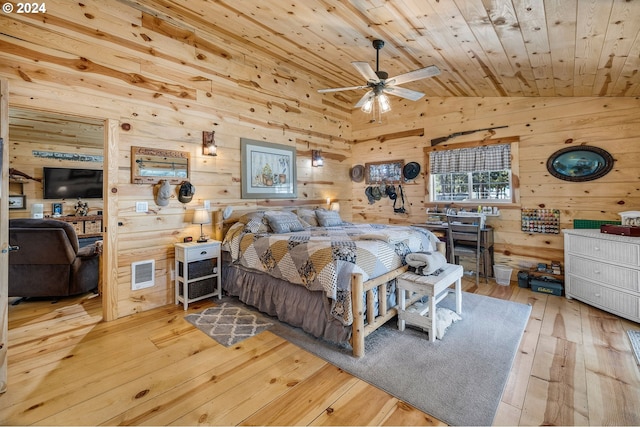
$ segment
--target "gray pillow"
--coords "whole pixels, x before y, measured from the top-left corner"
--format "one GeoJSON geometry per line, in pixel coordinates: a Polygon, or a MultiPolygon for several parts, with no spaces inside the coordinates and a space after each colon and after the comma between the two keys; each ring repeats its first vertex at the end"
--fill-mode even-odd
{"type": "Polygon", "coordinates": [[[305,230],[303,226],[294,212],[283,211],[270,211],[265,213],[265,217],[274,233],[285,233],[305,230]]]}
{"type": "Polygon", "coordinates": [[[296,210],[297,215],[303,224],[306,223],[310,226],[315,227],[319,226],[316,215],[314,210],[310,209],[307,209],[301,208],[296,210]]]}
{"type": "Polygon", "coordinates": [[[340,213],[336,211],[322,210],[316,210],[316,215],[320,226],[327,227],[338,226],[343,225],[343,222],[339,214],[340,213]]]}

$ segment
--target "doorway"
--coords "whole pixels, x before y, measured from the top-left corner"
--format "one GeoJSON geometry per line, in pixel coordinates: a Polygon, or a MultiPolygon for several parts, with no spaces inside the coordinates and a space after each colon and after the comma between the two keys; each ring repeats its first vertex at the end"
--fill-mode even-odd
{"type": "MultiPolygon", "coordinates": [[[[62,170],[66,168],[74,170],[104,170],[105,132],[105,121],[101,119],[82,117],[53,112],[41,111],[18,107],[9,107],[8,114],[9,143],[5,147],[9,154],[9,201],[13,200],[20,201],[19,205],[9,208],[9,218],[23,218],[38,217],[70,220],[76,213],[76,208],[81,199],[72,198],[56,199],[49,199],[44,190],[43,179],[46,170],[62,170]]],[[[106,201],[103,184],[103,197],[82,200],[82,204],[87,204],[87,214],[93,221],[73,222],[81,246],[90,244],[97,239],[102,239],[104,226],[106,218],[104,206],[106,201]],[[92,230],[80,229],[88,223],[92,225],[92,230]]],[[[9,303],[15,302],[15,298],[10,298],[9,303]]]]}

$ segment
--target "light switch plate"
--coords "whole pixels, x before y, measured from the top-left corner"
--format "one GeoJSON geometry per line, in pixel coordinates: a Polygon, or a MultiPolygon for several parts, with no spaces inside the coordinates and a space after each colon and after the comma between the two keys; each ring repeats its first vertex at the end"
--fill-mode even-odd
{"type": "Polygon", "coordinates": [[[136,212],[148,212],[148,202],[136,202],[136,212]]]}
{"type": "Polygon", "coordinates": [[[209,209],[210,211],[210,200],[205,200],[204,203],[204,209],[208,211],[209,209]]]}

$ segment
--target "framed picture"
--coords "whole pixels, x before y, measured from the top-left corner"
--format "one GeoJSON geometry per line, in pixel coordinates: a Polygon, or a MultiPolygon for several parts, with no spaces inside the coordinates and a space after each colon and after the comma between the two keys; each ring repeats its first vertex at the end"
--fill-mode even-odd
{"type": "Polygon", "coordinates": [[[266,199],[279,198],[297,198],[296,174],[296,153],[295,148],[283,145],[241,138],[242,198],[262,198],[266,199]]]}
{"type": "Polygon", "coordinates": [[[598,147],[588,146],[577,146],[562,149],[552,154],[547,161],[547,170],[555,177],[566,181],[579,182],[594,180],[602,177],[613,169],[614,160],[610,153],[598,147]]]}
{"type": "Polygon", "coordinates": [[[379,183],[396,184],[402,183],[403,170],[404,164],[404,160],[395,160],[391,161],[388,161],[365,163],[365,180],[366,184],[375,184],[379,183]]]}
{"type": "Polygon", "coordinates": [[[10,195],[8,198],[9,205],[9,209],[26,209],[26,195],[10,195]]]}
{"type": "Polygon", "coordinates": [[[52,206],[52,213],[54,217],[58,217],[62,215],[63,208],[63,204],[61,203],[53,203],[52,206]]]}

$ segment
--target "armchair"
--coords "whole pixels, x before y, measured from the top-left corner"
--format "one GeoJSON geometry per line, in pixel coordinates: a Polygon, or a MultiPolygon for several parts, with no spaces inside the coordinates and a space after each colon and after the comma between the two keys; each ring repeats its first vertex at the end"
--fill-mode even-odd
{"type": "Polygon", "coordinates": [[[19,247],[9,253],[8,296],[13,297],[58,297],[78,294],[98,289],[100,245],[93,244],[80,249],[77,236],[72,225],[66,222],[50,219],[19,218],[9,220],[9,245],[19,247]]]}

